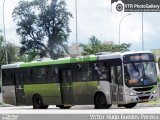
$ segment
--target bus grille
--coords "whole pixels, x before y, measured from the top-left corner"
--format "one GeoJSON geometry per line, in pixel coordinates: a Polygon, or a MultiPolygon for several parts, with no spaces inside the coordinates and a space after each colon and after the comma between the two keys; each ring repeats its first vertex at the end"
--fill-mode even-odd
{"type": "MultiPolygon", "coordinates": [[[[142,92],[137,92],[137,95],[140,95],[145,94],[142,92]]],[[[146,95],[147,94],[151,94],[151,92],[145,92],[146,95]]]]}
{"type": "Polygon", "coordinates": [[[149,91],[154,87],[146,87],[144,88],[134,88],[134,90],[139,92],[142,91],[149,91]]]}
{"type": "Polygon", "coordinates": [[[150,96],[142,96],[138,98],[141,100],[148,100],[150,96]]]}

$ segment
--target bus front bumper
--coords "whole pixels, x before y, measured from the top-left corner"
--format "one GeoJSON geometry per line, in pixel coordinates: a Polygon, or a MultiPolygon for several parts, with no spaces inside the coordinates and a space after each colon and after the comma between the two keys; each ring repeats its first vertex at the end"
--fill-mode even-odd
{"type": "Polygon", "coordinates": [[[126,104],[133,103],[141,103],[150,101],[154,101],[158,100],[159,97],[159,93],[158,92],[154,94],[150,94],[138,95],[125,95],[126,101],[125,105],[126,104]]]}

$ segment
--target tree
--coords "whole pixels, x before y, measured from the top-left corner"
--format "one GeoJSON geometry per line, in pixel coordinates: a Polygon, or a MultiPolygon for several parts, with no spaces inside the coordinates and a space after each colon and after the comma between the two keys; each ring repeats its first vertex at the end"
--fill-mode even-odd
{"type": "MultiPolygon", "coordinates": [[[[4,63],[3,62],[4,57],[3,50],[3,37],[4,36],[0,35],[0,64],[4,63]]],[[[2,32],[0,28],[0,34],[2,32]]]]}
{"type": "MultiPolygon", "coordinates": [[[[4,36],[0,35],[0,64],[5,64],[6,62],[6,55],[5,51],[7,47],[8,64],[9,63],[13,63],[19,61],[19,52],[20,48],[12,43],[8,42],[7,43],[5,47],[3,44],[3,37],[4,36]]],[[[2,32],[1,29],[0,32],[2,32]]]]}
{"type": "Polygon", "coordinates": [[[160,67],[160,58],[158,58],[157,62],[158,64],[159,69],[160,67]]]}
{"type": "Polygon", "coordinates": [[[31,51],[41,51],[44,53],[45,50],[49,54],[51,58],[55,59],[64,55],[65,52],[68,53],[67,39],[68,39],[70,31],[69,25],[69,21],[72,16],[70,12],[66,9],[66,4],[64,0],[34,0],[30,2],[26,1],[20,1],[18,6],[13,10],[12,16],[17,25],[17,32],[19,36],[20,34],[22,47],[21,50],[21,54],[30,52],[31,51]]]}
{"type": "Polygon", "coordinates": [[[12,43],[8,42],[6,46],[7,46],[7,50],[8,60],[9,65],[11,63],[19,62],[19,55],[20,47],[12,43]]]}
{"type": "Polygon", "coordinates": [[[89,38],[89,41],[91,46],[97,46],[102,45],[101,41],[97,38],[95,37],[97,36],[91,36],[91,38],[89,38]]]}
{"type": "Polygon", "coordinates": [[[91,36],[93,37],[89,38],[89,43],[87,44],[83,44],[79,45],[81,46],[83,50],[82,55],[97,54],[95,53],[104,52],[120,52],[129,51],[129,49],[131,45],[132,44],[128,44],[124,43],[120,45],[114,45],[106,44],[102,44],[100,40],[98,40],[95,36],[91,36]]]}
{"type": "Polygon", "coordinates": [[[96,38],[96,36],[91,36],[91,38],[89,38],[89,43],[87,44],[80,44],[80,46],[81,46],[83,50],[82,54],[85,55],[97,53],[99,50],[99,49],[102,45],[101,41],[96,38]]]}

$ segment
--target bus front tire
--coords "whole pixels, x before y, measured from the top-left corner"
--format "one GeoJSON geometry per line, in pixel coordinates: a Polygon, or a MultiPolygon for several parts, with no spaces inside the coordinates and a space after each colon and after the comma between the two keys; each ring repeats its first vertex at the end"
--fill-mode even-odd
{"type": "Polygon", "coordinates": [[[48,105],[43,105],[43,102],[41,96],[37,95],[36,94],[33,98],[33,109],[47,109],[48,107],[48,105]]]}
{"type": "Polygon", "coordinates": [[[113,105],[107,104],[107,101],[105,95],[102,93],[98,93],[100,94],[96,95],[95,100],[95,109],[108,109],[113,105]]]}
{"type": "Polygon", "coordinates": [[[137,103],[132,103],[124,105],[125,108],[131,108],[135,107],[137,103]]]}

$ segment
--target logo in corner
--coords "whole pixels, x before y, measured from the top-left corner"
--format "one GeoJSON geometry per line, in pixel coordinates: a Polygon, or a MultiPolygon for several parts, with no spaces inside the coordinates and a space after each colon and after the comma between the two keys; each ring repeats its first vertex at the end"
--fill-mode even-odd
{"type": "Polygon", "coordinates": [[[124,2],[123,4],[122,0],[112,0],[112,12],[123,12],[124,10],[124,2]]]}
{"type": "Polygon", "coordinates": [[[119,13],[120,12],[123,10],[123,6],[120,2],[118,5],[117,3],[116,9],[119,13]]]}

